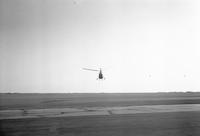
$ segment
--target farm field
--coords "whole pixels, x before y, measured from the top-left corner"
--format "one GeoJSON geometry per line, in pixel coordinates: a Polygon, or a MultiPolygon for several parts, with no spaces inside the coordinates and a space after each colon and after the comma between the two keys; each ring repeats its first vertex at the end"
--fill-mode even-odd
{"type": "Polygon", "coordinates": [[[48,135],[57,136],[132,136],[200,136],[200,93],[164,93],[132,94],[101,94],[1,94],[0,103],[0,128],[1,134],[10,136],[19,136],[23,135],[34,136],[44,136],[48,135]]]}

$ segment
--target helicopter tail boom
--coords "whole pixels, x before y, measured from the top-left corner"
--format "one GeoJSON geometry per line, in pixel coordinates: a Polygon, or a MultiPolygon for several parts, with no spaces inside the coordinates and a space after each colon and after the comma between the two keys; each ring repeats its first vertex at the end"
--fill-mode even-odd
{"type": "Polygon", "coordinates": [[[83,70],[95,71],[99,71],[100,70],[93,69],[83,68],[83,70]]]}

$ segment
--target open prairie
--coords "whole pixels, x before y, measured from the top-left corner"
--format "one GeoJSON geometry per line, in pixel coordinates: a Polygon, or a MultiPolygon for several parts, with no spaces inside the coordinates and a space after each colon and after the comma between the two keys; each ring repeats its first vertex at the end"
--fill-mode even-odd
{"type": "Polygon", "coordinates": [[[128,94],[49,94],[15,94],[1,94],[0,103],[1,108],[0,113],[0,128],[1,134],[6,135],[18,136],[22,135],[37,136],[51,135],[72,136],[143,136],[200,136],[200,93],[170,93],[128,94]]]}

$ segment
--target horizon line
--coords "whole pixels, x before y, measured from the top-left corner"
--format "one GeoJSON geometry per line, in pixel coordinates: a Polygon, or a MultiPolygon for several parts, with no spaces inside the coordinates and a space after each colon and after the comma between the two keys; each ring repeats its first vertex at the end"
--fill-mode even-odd
{"type": "Polygon", "coordinates": [[[149,93],[200,93],[200,91],[174,91],[172,92],[0,92],[0,94],[134,94],[149,93]]]}

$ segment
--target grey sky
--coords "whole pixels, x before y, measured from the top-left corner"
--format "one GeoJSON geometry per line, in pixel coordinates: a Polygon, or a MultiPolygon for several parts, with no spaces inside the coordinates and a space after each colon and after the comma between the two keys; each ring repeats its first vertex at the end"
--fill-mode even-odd
{"type": "Polygon", "coordinates": [[[196,0],[99,0],[5,0],[0,0],[0,91],[3,92],[123,92],[176,91],[200,91],[200,71],[199,73],[200,66],[199,62],[200,58],[200,42],[199,38],[200,34],[200,2],[196,0]],[[96,81],[98,73],[87,71],[82,71],[82,67],[94,68],[97,69],[102,67],[106,78],[106,81],[96,81]]]}

